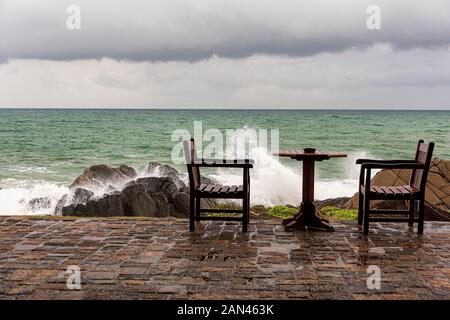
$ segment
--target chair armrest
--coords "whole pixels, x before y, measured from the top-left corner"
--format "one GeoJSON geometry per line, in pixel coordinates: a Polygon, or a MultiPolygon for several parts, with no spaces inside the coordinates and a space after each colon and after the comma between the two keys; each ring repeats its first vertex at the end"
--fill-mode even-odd
{"type": "Polygon", "coordinates": [[[191,165],[199,167],[222,167],[227,168],[225,167],[234,168],[253,168],[254,160],[248,159],[200,159],[195,162],[191,164],[191,165]]]}
{"type": "Polygon", "coordinates": [[[255,162],[254,160],[250,159],[217,159],[203,158],[202,161],[211,163],[212,162],[221,163],[219,162],[226,163],[247,163],[254,164],[255,162]]]}
{"type": "Polygon", "coordinates": [[[416,163],[415,160],[383,160],[365,159],[357,159],[356,162],[356,164],[370,163],[384,163],[388,164],[403,163],[416,163]]]}
{"type": "Polygon", "coordinates": [[[362,163],[361,170],[368,169],[424,169],[425,165],[420,163],[414,162],[399,162],[391,163],[375,162],[372,162],[368,163],[362,163]]]}

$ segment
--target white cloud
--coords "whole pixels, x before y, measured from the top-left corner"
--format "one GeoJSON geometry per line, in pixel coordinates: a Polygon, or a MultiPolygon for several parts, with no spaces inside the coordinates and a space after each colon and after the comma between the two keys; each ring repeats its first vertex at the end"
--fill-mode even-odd
{"type": "Polygon", "coordinates": [[[450,46],[450,0],[411,1],[407,0],[304,0],[150,0],[39,0],[0,0],[0,107],[154,107],[341,108],[378,108],[449,107],[450,95],[450,46]],[[82,26],[80,31],[70,31],[66,28],[67,6],[74,4],[81,6],[82,26]],[[367,8],[371,3],[381,7],[382,30],[370,31],[366,28],[367,8]]]}
{"type": "Polygon", "coordinates": [[[5,107],[163,107],[208,108],[212,107],[309,108],[382,108],[448,107],[450,99],[450,48],[432,49],[415,49],[396,52],[388,45],[376,45],[365,51],[351,50],[339,53],[326,53],[308,57],[296,57],[257,55],[241,59],[214,57],[194,62],[173,61],[161,62],[142,62],[120,61],[109,59],[71,61],[13,60],[0,66],[0,106],[5,107]]]}

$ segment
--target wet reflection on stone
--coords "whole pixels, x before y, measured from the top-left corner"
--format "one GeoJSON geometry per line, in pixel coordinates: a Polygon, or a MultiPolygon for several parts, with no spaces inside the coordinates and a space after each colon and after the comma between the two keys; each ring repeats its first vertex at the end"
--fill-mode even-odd
{"type": "Polygon", "coordinates": [[[427,222],[424,236],[419,236],[405,224],[373,224],[369,237],[360,234],[354,222],[334,222],[335,233],[311,231],[284,232],[279,220],[252,220],[248,234],[242,234],[240,224],[219,222],[200,223],[194,233],[188,232],[186,220],[166,219],[83,219],[0,217],[0,297],[20,299],[118,299],[122,298],[165,299],[187,298],[196,299],[226,299],[230,298],[271,299],[450,299],[450,222],[427,222]],[[78,265],[81,271],[81,291],[69,290],[66,285],[67,269],[71,265],[78,265]],[[379,266],[381,273],[381,290],[367,289],[368,268],[372,265],[379,266]]]}

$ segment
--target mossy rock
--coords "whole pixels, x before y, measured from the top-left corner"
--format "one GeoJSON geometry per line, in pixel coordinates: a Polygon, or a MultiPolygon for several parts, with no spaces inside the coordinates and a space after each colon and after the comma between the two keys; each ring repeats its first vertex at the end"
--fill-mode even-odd
{"type": "Polygon", "coordinates": [[[262,205],[256,205],[252,207],[251,210],[253,212],[256,214],[263,214],[268,212],[268,209],[262,205]]]}

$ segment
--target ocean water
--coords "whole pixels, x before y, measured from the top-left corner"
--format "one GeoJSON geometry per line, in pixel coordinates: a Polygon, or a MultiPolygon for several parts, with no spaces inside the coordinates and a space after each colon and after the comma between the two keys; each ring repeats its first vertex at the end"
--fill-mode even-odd
{"type": "MultiPolygon", "coordinates": [[[[227,129],[278,129],[280,149],[301,149],[305,147],[313,147],[323,150],[348,152],[348,158],[334,159],[318,163],[316,173],[316,198],[321,199],[355,194],[359,167],[355,165],[355,159],[368,157],[381,159],[413,157],[417,140],[421,138],[436,142],[435,155],[450,160],[450,111],[353,111],[213,110],[22,110],[0,109],[0,214],[32,214],[53,213],[53,208],[31,213],[26,204],[33,198],[46,196],[51,198],[54,206],[61,196],[67,192],[67,187],[85,168],[95,164],[130,165],[142,173],[148,162],[156,160],[174,166],[183,171],[184,166],[172,164],[171,153],[175,142],[170,140],[174,130],[185,129],[193,133],[194,121],[202,121],[203,129],[216,128],[223,132],[227,129]]],[[[271,156],[269,150],[262,148],[253,148],[249,153],[257,162],[252,174],[251,203],[256,204],[272,205],[284,203],[298,204],[300,200],[300,163],[287,159],[278,159],[271,156]]],[[[240,177],[236,171],[221,170],[205,172],[224,183],[239,183],[240,177]]]]}

